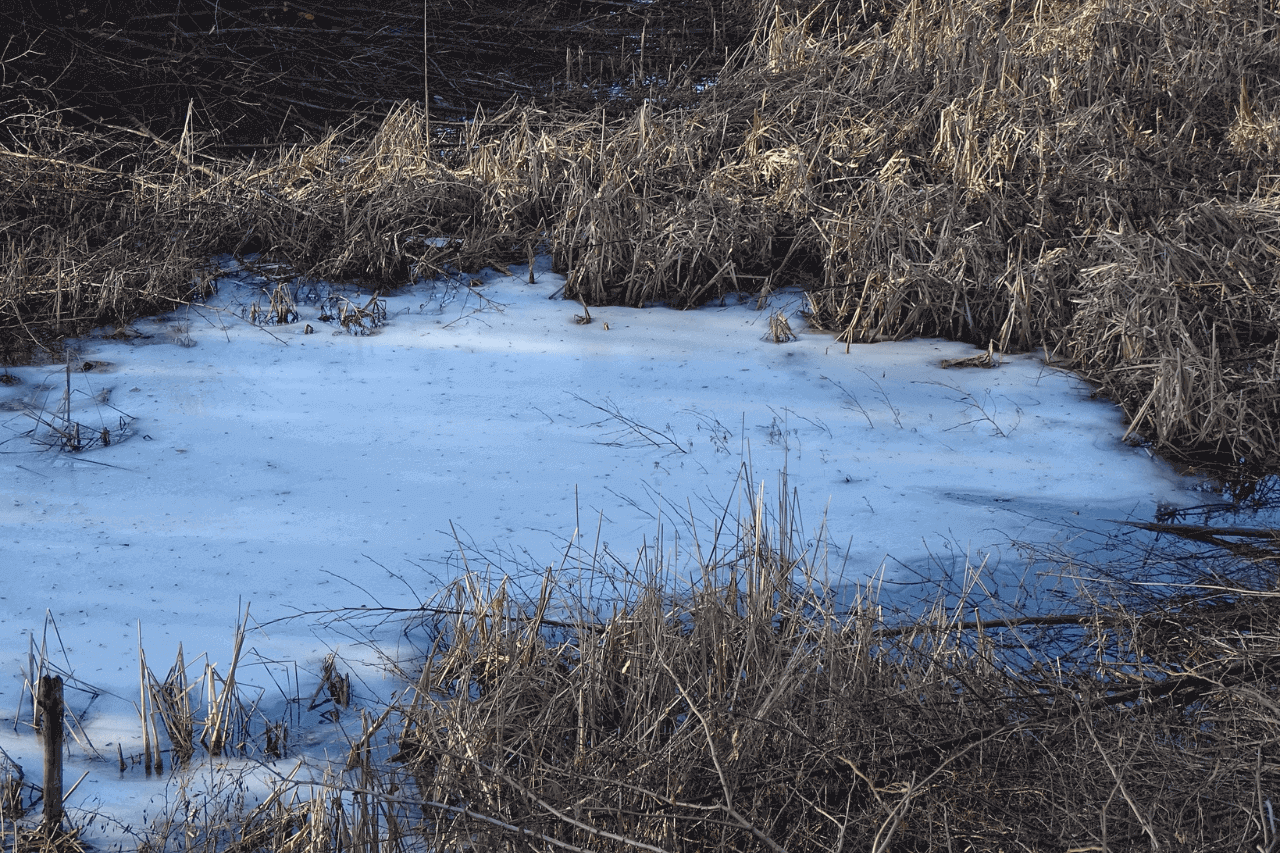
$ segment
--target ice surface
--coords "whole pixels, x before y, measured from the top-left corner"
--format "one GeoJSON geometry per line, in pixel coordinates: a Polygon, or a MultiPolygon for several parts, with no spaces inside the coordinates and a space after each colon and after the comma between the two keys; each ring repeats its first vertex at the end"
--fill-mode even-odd
{"type": "MultiPolygon", "coordinates": [[[[461,539],[471,567],[516,573],[556,564],[576,527],[626,559],[654,535],[660,515],[670,532],[746,505],[762,482],[772,502],[784,468],[809,532],[825,521],[840,584],[882,576],[886,597],[920,595],[941,575],[987,558],[994,577],[1017,581],[1025,567],[1010,541],[1042,542],[1119,517],[1150,518],[1158,504],[1198,503],[1193,486],[1143,449],[1125,445],[1120,414],[1078,379],[1031,356],[1007,357],[999,369],[941,369],[940,360],[975,355],[970,346],[931,340],[846,347],[825,334],[803,330],[798,294],[776,294],[767,311],[736,299],[697,310],[593,308],[589,325],[574,322],[582,306],[552,298],[564,280],[541,266],[532,286],[526,270],[418,285],[386,298],[387,323],[366,336],[320,320],[323,304],[301,302],[298,323],[260,327],[243,320],[252,302],[269,303],[248,277],[226,279],[212,304],[134,325],[145,337],[122,341],[97,336],[81,342],[70,374],[72,417],[86,426],[81,453],[60,452],[32,414],[56,424],[68,376],[63,365],[12,368],[21,385],[0,385],[0,666],[0,746],[32,772],[39,747],[16,714],[32,635],[56,651],[55,662],[101,694],[71,693],[88,735],[104,756],[138,749],[136,649],[140,622],[150,665],[162,676],[182,641],[189,662],[203,651],[225,664],[238,614],[249,601],[256,621],[359,605],[414,606],[458,570],[461,539]],[[783,345],[768,340],[768,317],[776,309],[789,313],[800,339],[783,345]]],[[[368,655],[307,617],[249,634],[254,654],[314,673],[327,649],[368,655]]],[[[166,794],[118,777],[109,762],[95,765],[73,800],[110,813],[166,794]]],[[[278,692],[264,672],[245,675],[278,692]]]]}

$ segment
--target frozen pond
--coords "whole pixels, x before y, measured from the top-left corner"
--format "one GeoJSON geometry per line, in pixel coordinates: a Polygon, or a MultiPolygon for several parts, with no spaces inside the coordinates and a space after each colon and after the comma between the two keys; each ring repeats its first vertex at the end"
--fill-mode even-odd
{"type": "MultiPolygon", "coordinates": [[[[12,724],[28,665],[28,636],[49,644],[52,660],[101,695],[75,694],[86,732],[104,756],[138,749],[136,649],[140,622],[150,666],[162,676],[182,641],[189,662],[202,652],[226,661],[237,616],[250,601],[255,621],[363,605],[413,607],[462,567],[517,575],[559,565],[577,530],[581,547],[610,553],[627,566],[663,524],[665,546],[688,547],[695,532],[705,550],[715,520],[740,513],[761,486],[774,504],[784,469],[810,536],[825,522],[832,583],[851,587],[877,578],[888,601],[927,597],[930,582],[986,561],[991,584],[1015,587],[1027,570],[1012,540],[1046,543],[1115,518],[1151,519],[1158,505],[1200,504],[1202,495],[1164,463],[1125,443],[1119,410],[1090,396],[1087,385],[1031,356],[1004,358],[999,369],[942,369],[940,362],[978,354],[965,345],[930,340],[847,347],[804,327],[799,294],[776,294],[765,311],[750,300],[690,312],[592,308],[590,324],[574,322],[583,306],[552,298],[564,280],[542,268],[531,286],[522,267],[509,278],[495,273],[415,286],[385,299],[386,323],[364,336],[349,312],[369,298],[299,300],[297,323],[256,326],[246,320],[271,302],[249,275],[226,278],[211,305],[134,325],[140,338],[84,340],[70,373],[72,418],[83,425],[80,454],[56,452],[32,415],[57,423],[68,376],[61,366],[12,368],[17,384],[0,385],[0,632],[0,704],[6,719],[0,746],[33,773],[39,749],[27,726],[12,724]],[[799,338],[785,344],[770,340],[770,317],[781,309],[799,338]],[[45,631],[47,609],[59,632],[45,631]]],[[[367,656],[305,617],[250,634],[255,654],[293,662],[313,674],[327,650],[367,656]]],[[[114,767],[98,764],[68,804],[113,802],[114,767]]]]}

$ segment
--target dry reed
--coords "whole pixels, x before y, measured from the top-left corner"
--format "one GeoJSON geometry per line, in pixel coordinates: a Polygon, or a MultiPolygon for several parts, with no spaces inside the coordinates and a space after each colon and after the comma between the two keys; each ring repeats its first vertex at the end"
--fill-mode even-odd
{"type": "MultiPolygon", "coordinates": [[[[383,612],[365,607],[331,615],[348,626],[392,627],[422,651],[390,662],[404,685],[386,705],[360,705],[336,658],[326,657],[309,705],[331,723],[352,704],[347,747],[332,762],[282,765],[271,790],[258,794],[234,771],[196,799],[183,796],[140,837],[139,850],[163,851],[510,850],[802,851],[928,849],[1271,850],[1279,837],[1269,793],[1280,775],[1264,748],[1280,734],[1280,647],[1276,632],[1277,531],[1197,525],[1184,515],[1147,526],[1167,539],[1101,547],[1102,563],[1073,553],[1063,571],[1086,581],[1054,611],[1026,612],[974,594],[982,585],[977,567],[952,599],[924,603],[911,614],[886,612],[866,593],[832,591],[824,536],[803,531],[784,486],[776,505],[766,505],[763,489],[736,520],[736,537],[685,549],[702,576],[693,586],[677,586],[676,548],[661,533],[626,566],[612,551],[566,553],[569,571],[548,569],[532,596],[469,572],[418,608],[383,612]],[[610,591],[603,608],[588,592],[597,584],[610,591]]],[[[202,741],[208,750],[283,758],[284,721],[247,731],[257,712],[238,686],[248,615],[244,614],[227,674],[188,682],[182,651],[163,683],[140,660],[143,722],[158,755],[161,721],[174,748],[174,771],[197,749],[198,710],[205,706],[202,741]],[[224,686],[197,694],[202,682],[224,686]]],[[[15,764],[1,762],[0,827],[20,849],[56,849],[22,831],[37,793],[15,764]]],[[[30,677],[52,669],[49,650],[33,641],[30,677]]]]}
{"type": "MultiPolygon", "coordinates": [[[[568,278],[564,295],[581,302],[693,306],[735,291],[764,295],[784,284],[809,290],[808,321],[853,343],[935,334],[1005,351],[1040,349],[1084,374],[1125,407],[1136,433],[1164,452],[1203,462],[1245,463],[1265,472],[1280,463],[1277,192],[1280,134],[1274,9],[1251,0],[1061,0],[1031,4],[887,0],[854,8],[806,2],[725,7],[713,30],[732,17],[741,36],[717,64],[635,65],[638,47],[623,39],[613,89],[574,86],[544,103],[478,109],[465,125],[431,124],[415,106],[395,106],[374,133],[359,134],[352,125],[244,162],[215,156],[190,119],[175,144],[142,132],[84,133],[36,106],[11,112],[1,148],[0,360],[17,361],[67,335],[172,307],[212,287],[208,259],[217,252],[264,253],[303,277],[353,281],[375,292],[454,266],[465,271],[520,262],[542,248],[568,278]]],[[[604,60],[589,53],[568,59],[564,78],[604,60]]],[[[289,306],[275,298],[262,314],[288,322],[289,306]]]]}
{"type": "MultiPolygon", "coordinates": [[[[416,613],[396,613],[425,644],[423,657],[402,663],[409,690],[379,713],[364,713],[345,762],[311,778],[288,778],[221,832],[192,831],[187,838],[221,838],[234,851],[376,849],[763,851],[942,849],[1267,850],[1277,839],[1268,792],[1280,779],[1261,747],[1279,732],[1274,595],[1270,588],[1235,582],[1259,568],[1227,553],[1210,560],[1179,551],[1182,574],[1210,570],[1218,585],[1123,600],[1089,584],[1070,610],[1042,615],[1004,611],[994,602],[969,598],[925,608],[909,618],[887,616],[866,597],[838,603],[817,579],[823,572],[821,539],[808,547],[785,498],[770,510],[760,496],[741,519],[735,545],[697,557],[705,576],[695,588],[676,592],[659,579],[673,577],[660,552],[642,549],[617,602],[598,613],[550,571],[531,599],[467,574],[416,613]]],[[[597,555],[574,578],[605,570],[611,559],[597,555]]]]}

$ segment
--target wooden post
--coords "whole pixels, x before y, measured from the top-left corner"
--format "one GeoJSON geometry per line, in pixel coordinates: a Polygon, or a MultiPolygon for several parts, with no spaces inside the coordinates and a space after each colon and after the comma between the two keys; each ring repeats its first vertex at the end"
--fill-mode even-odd
{"type": "Polygon", "coordinates": [[[38,702],[42,713],[44,749],[43,817],[42,828],[50,836],[60,830],[63,814],[62,746],[63,742],[63,682],[60,676],[41,676],[38,702]]]}

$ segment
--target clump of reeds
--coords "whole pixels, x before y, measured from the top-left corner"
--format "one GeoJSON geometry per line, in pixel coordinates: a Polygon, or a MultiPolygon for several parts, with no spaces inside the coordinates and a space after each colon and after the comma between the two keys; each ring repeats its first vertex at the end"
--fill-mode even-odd
{"type": "MultiPolygon", "coordinates": [[[[524,262],[537,249],[550,252],[575,302],[694,306],[736,291],[766,295],[782,285],[807,289],[809,322],[851,344],[932,334],[1008,351],[1041,350],[1084,373],[1124,406],[1137,433],[1162,451],[1274,469],[1280,460],[1278,280],[1277,103],[1273,10],[1252,0],[1075,0],[1003,5],[985,0],[889,2],[859,5],[731,3],[713,17],[718,63],[636,67],[603,86],[477,112],[465,124],[434,124],[418,105],[396,105],[375,131],[359,134],[350,125],[249,161],[212,156],[190,122],[176,144],[145,134],[93,136],[67,128],[55,113],[20,110],[3,123],[0,181],[23,190],[0,197],[10,239],[0,246],[0,358],[13,359],[62,335],[173,305],[211,283],[205,260],[217,251],[261,252],[307,277],[355,282],[373,292],[441,271],[524,262]],[[721,27],[731,17],[747,36],[725,42],[721,27]]],[[[620,57],[641,54],[647,31],[620,43],[620,57]]],[[[572,55],[563,76],[586,73],[572,55]]]]}
{"type": "Polygon", "coordinates": [[[775,343],[785,343],[798,339],[783,311],[777,311],[769,316],[769,327],[766,338],[775,343]]]}
{"type": "MultiPolygon", "coordinates": [[[[631,577],[648,570],[648,583],[612,582],[617,598],[601,611],[549,571],[532,599],[467,574],[410,619],[430,651],[404,664],[408,690],[381,713],[364,715],[345,762],[316,777],[287,779],[229,829],[232,849],[335,850],[377,845],[380,849],[831,851],[845,849],[1271,849],[1278,835],[1267,793],[1280,777],[1257,747],[1280,733],[1275,676],[1280,667],[1273,594],[1248,582],[1230,585],[1229,561],[1202,563],[1184,553],[1181,578],[1197,566],[1216,575],[1215,587],[1140,598],[1110,595],[1101,582],[1055,613],[1004,611],[997,602],[965,596],[905,614],[886,614],[866,595],[838,600],[822,582],[822,541],[807,548],[786,499],[771,513],[759,498],[741,519],[734,547],[695,553],[704,575],[696,586],[678,591],[660,580],[674,574],[653,548],[642,549],[631,577]]],[[[616,558],[572,573],[580,581],[616,558]]]]}
{"type": "MultiPolygon", "coordinates": [[[[199,748],[211,757],[265,755],[271,758],[283,758],[288,751],[288,727],[286,719],[270,720],[259,711],[261,696],[256,699],[248,698],[239,680],[244,663],[243,648],[247,632],[248,612],[247,606],[243,620],[237,624],[230,660],[225,675],[207,660],[195,679],[188,677],[188,666],[180,643],[174,663],[163,680],[156,677],[149,666],[139,637],[140,697],[138,707],[142,728],[142,752],[139,760],[147,776],[165,772],[161,734],[162,726],[170,745],[174,769],[181,770],[188,766],[199,748]]],[[[325,679],[341,678],[329,660],[325,670],[325,679]]],[[[120,753],[121,773],[126,769],[125,756],[120,753]]]]}
{"type": "MultiPolygon", "coordinates": [[[[286,710],[281,716],[270,718],[262,688],[245,686],[243,670],[264,662],[251,660],[244,647],[249,621],[248,607],[238,623],[228,666],[223,674],[212,662],[187,661],[180,643],[174,662],[162,681],[149,667],[139,626],[137,707],[142,734],[140,751],[127,751],[118,743],[113,756],[101,754],[86,734],[77,710],[70,704],[63,707],[64,720],[59,721],[78,748],[100,768],[117,764],[121,777],[134,770],[165,777],[180,793],[172,812],[162,812],[138,834],[125,827],[124,832],[138,839],[138,850],[162,851],[179,842],[184,848],[225,852],[233,839],[246,852],[261,839],[261,822],[283,814],[286,825],[296,829],[301,823],[290,811],[301,800],[295,791],[282,805],[275,796],[263,800],[252,776],[259,767],[275,766],[291,781],[302,768],[297,764],[274,762],[298,757],[288,735],[304,702],[299,683],[293,696],[281,691],[286,710]],[[207,773],[191,774],[201,757],[208,761],[207,773]]],[[[50,833],[38,814],[46,791],[0,749],[0,844],[25,853],[76,853],[91,848],[85,841],[96,819],[112,820],[117,816],[72,809],[65,817],[69,825],[50,833]]],[[[40,644],[32,634],[22,692],[32,697],[28,715],[20,711],[16,723],[36,734],[51,724],[37,695],[43,675],[58,674],[73,690],[97,698],[101,692],[56,665],[55,658],[69,659],[67,650],[59,647],[57,626],[49,616],[40,644]]],[[[352,701],[351,676],[332,653],[323,660],[309,712],[328,704],[331,709],[317,716],[320,723],[332,723],[352,701]]],[[[360,714],[366,744],[389,714],[375,724],[360,714]]],[[[87,769],[62,797],[68,801],[90,773],[87,769]]]]}
{"type": "Polygon", "coordinates": [[[66,351],[61,400],[51,408],[47,396],[37,406],[35,400],[28,400],[23,407],[23,413],[35,423],[34,427],[19,435],[45,448],[75,453],[99,447],[108,447],[131,437],[133,418],[110,403],[111,392],[109,388],[100,389],[93,393],[81,388],[73,389],[72,374],[88,373],[110,367],[109,363],[73,359],[71,351],[66,351]],[[93,408],[92,418],[75,410],[75,405],[87,397],[93,408]]]}

